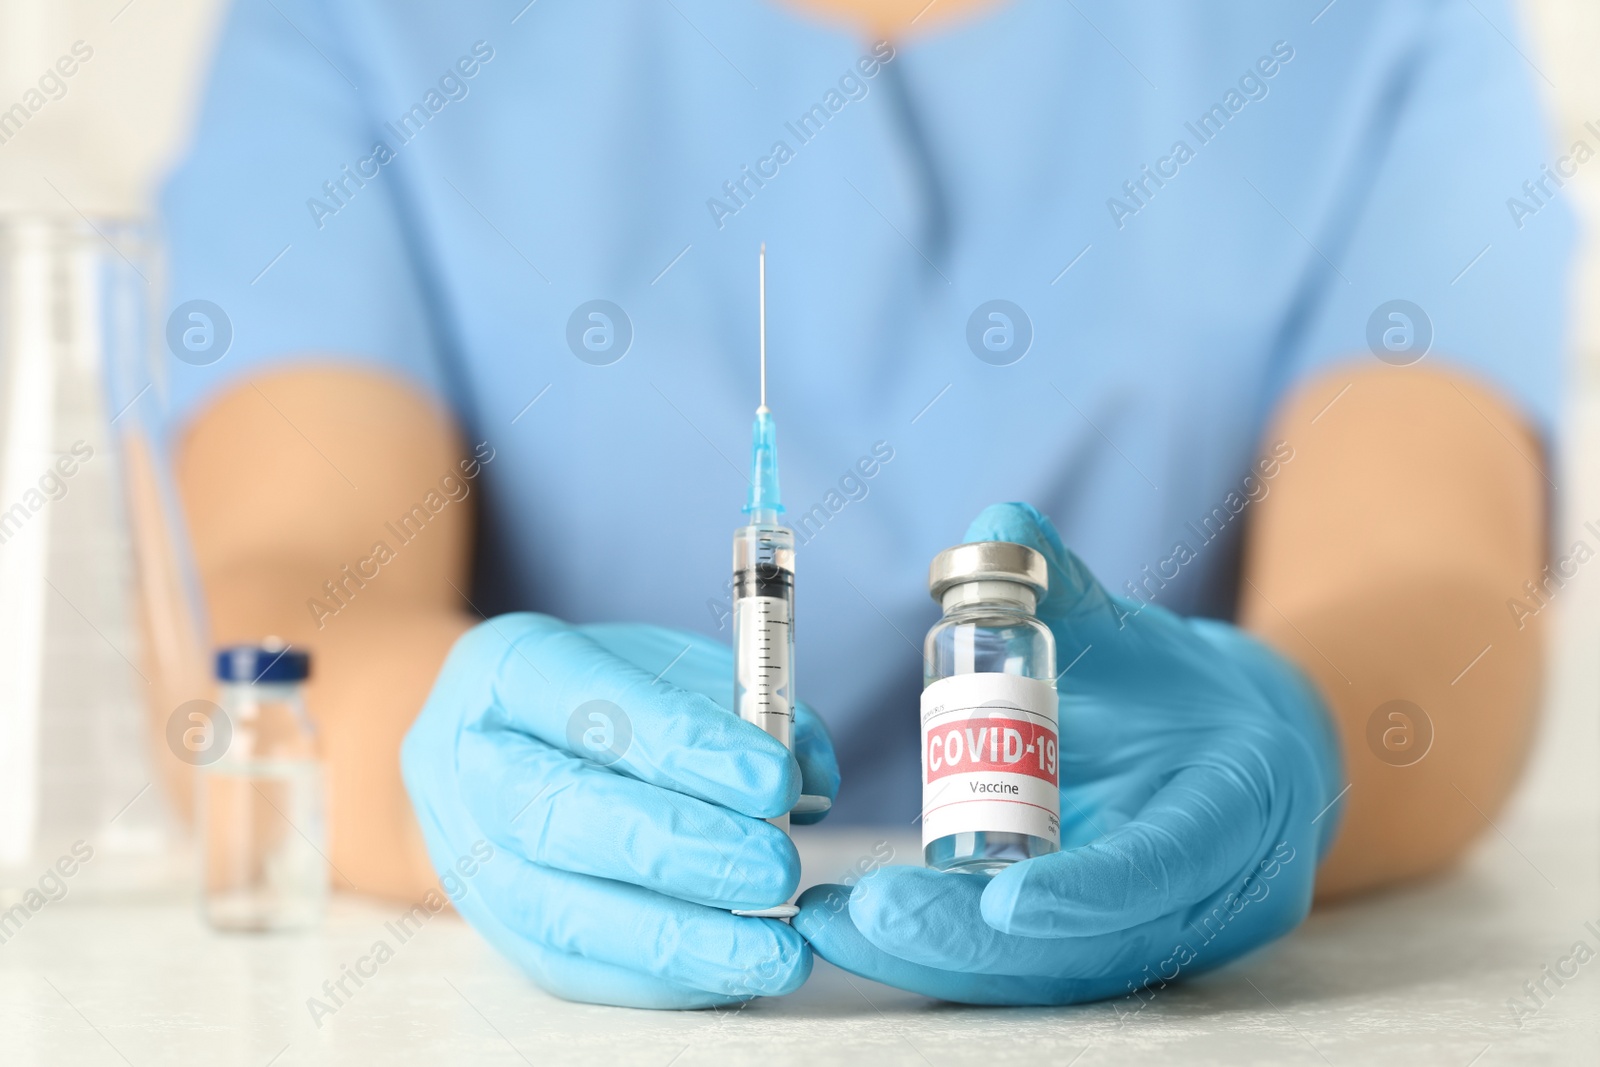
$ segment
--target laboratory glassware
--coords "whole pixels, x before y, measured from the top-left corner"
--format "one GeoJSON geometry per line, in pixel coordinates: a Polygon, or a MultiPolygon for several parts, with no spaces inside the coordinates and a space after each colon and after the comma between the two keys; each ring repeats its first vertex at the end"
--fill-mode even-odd
{"type": "Polygon", "coordinates": [[[133,420],[126,412],[146,347],[153,257],[147,233],[138,223],[99,218],[92,224],[64,207],[63,212],[0,212],[0,607],[0,881],[48,866],[75,837],[93,844],[98,884],[157,884],[165,878],[170,825],[150,757],[144,701],[152,674],[137,622],[135,570],[124,494],[126,471],[121,439],[133,420]]]}

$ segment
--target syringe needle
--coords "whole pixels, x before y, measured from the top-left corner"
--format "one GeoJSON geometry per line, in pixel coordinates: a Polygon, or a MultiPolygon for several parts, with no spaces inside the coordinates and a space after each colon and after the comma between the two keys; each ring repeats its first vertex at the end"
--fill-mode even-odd
{"type": "Polygon", "coordinates": [[[760,362],[760,403],[758,411],[766,411],[766,318],[765,295],[765,243],[761,242],[759,254],[759,340],[760,362]]]}

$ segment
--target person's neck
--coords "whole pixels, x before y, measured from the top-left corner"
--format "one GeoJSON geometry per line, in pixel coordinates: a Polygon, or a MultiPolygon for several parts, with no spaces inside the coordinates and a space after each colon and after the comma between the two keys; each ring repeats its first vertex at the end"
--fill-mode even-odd
{"type": "Polygon", "coordinates": [[[855,26],[875,38],[898,39],[917,31],[923,30],[997,7],[1006,0],[780,0],[786,6],[810,15],[855,26]]]}

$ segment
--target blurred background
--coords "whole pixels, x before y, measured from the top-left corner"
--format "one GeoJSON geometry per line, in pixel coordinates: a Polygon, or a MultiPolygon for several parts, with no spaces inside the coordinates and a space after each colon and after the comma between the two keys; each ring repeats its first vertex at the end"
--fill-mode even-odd
{"type": "MultiPolygon", "coordinates": [[[[146,665],[157,644],[182,637],[136,626],[135,575],[164,562],[137,554],[122,507],[129,480],[127,448],[138,439],[137,392],[151,371],[140,367],[152,327],[143,310],[161,286],[160,256],[144,229],[154,187],[181,148],[193,117],[222,3],[215,0],[0,0],[0,109],[12,107],[66,54],[76,68],[35,110],[0,114],[0,497],[7,507],[79,440],[94,458],[78,465],[61,496],[32,514],[0,547],[0,892],[33,881],[39,856],[54,857],[76,838],[92,835],[102,857],[92,877],[126,886],[134,871],[160,871],[180,836],[145,755],[146,665]]],[[[1600,714],[1600,578],[1586,568],[1558,597],[1541,742],[1515,805],[1530,813],[1600,810],[1600,714]]],[[[1589,520],[1600,526],[1600,247],[1591,224],[1600,214],[1600,169],[1584,168],[1563,190],[1589,228],[1573,283],[1574,320],[1569,324],[1570,384],[1562,433],[1556,541],[1565,552],[1589,520]]],[[[1523,0],[1521,10],[1558,144],[1567,145],[1600,119],[1600,69],[1592,55],[1600,36],[1600,5],[1591,0],[1523,0]]],[[[182,600],[182,582],[175,577],[168,593],[182,600]]]]}

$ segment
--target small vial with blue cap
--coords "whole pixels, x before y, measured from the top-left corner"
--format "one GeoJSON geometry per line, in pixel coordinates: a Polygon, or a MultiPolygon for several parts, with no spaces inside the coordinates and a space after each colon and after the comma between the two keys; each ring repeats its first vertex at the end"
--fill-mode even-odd
{"type": "Polygon", "coordinates": [[[201,854],[201,908],[206,921],[215,928],[233,931],[271,931],[309,928],[320,922],[328,892],[324,781],[314,726],[305,710],[304,685],[310,674],[309,653],[269,638],[261,643],[227,647],[217,651],[215,663],[221,709],[216,756],[199,767],[197,787],[201,854]]]}

